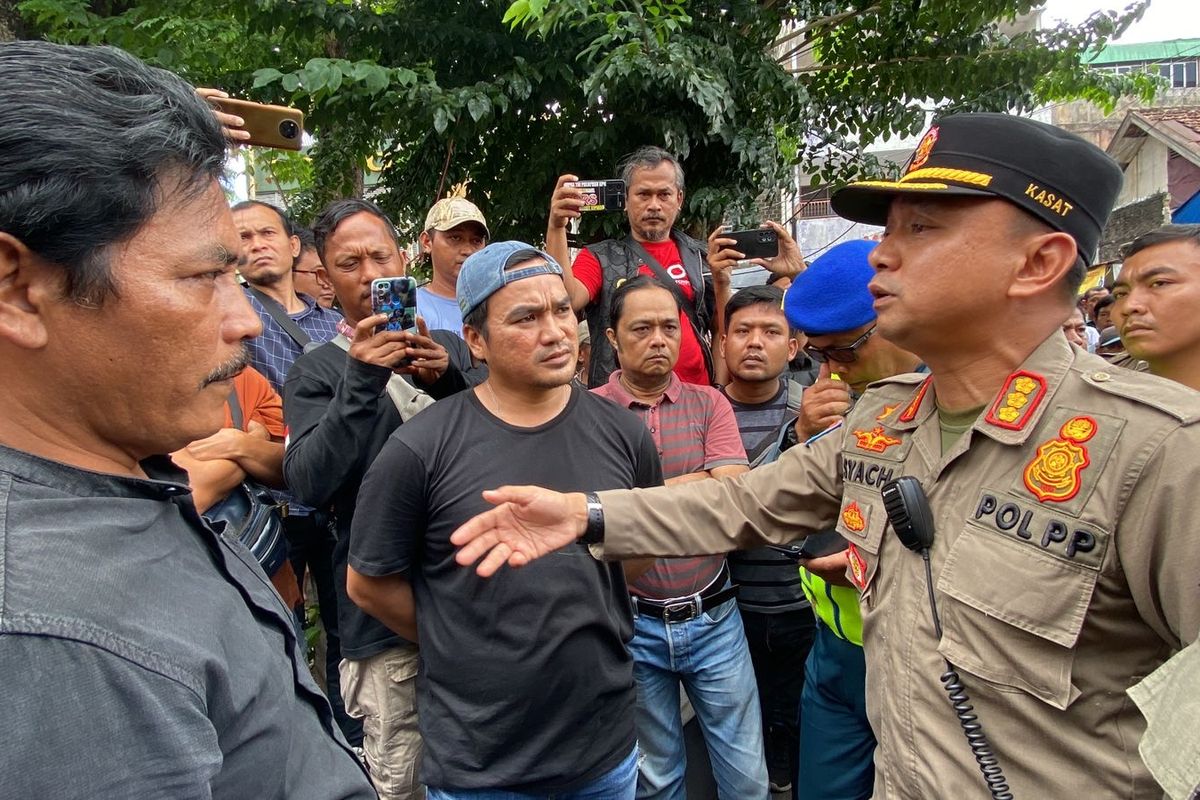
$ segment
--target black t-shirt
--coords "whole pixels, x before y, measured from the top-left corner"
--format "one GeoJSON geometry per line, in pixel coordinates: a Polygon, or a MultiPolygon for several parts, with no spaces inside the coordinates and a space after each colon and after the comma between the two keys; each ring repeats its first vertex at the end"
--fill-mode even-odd
{"type": "MultiPolygon", "coordinates": [[[[337,606],[341,653],[346,659],[363,660],[406,641],[356,606],[347,596],[345,582],[349,537],[357,495],[364,474],[393,431],[402,425],[400,415],[385,389],[391,370],[350,359],[346,351],[330,342],[301,355],[290,367],[284,389],[284,416],[290,433],[284,466],[286,480],[295,497],[314,508],[328,508],[332,503],[337,535],[333,553],[333,571],[338,598],[337,606]]],[[[430,336],[448,350],[452,366],[436,384],[427,388],[432,397],[442,398],[466,387],[463,371],[470,363],[470,356],[461,338],[447,331],[433,331],[430,336]]]]}
{"type": "Polygon", "coordinates": [[[352,530],[349,563],[360,573],[375,576],[401,574],[413,582],[422,659],[418,681],[419,722],[425,748],[420,780],[428,785],[452,788],[501,788],[543,792],[568,790],[613,769],[634,748],[634,680],[626,644],[632,634],[631,608],[620,564],[598,561],[579,543],[518,569],[505,568],[488,580],[457,564],[449,537],[464,521],[489,508],[480,491],[506,484],[535,484],[566,492],[654,486],[663,482],[655,446],[644,424],[628,411],[574,386],[566,407],[554,420],[535,428],[514,428],[487,412],[472,391],[463,392],[422,411],[423,425],[403,426],[393,434],[364,478],[352,530]]]}

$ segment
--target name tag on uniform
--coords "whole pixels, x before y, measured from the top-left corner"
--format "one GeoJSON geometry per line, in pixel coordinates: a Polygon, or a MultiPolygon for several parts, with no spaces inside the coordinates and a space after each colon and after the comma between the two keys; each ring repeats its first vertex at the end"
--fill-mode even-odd
{"type": "Polygon", "coordinates": [[[1109,533],[1065,514],[1056,513],[1056,508],[1025,501],[1005,493],[984,489],[980,494],[972,512],[971,521],[986,528],[1026,544],[1052,556],[1095,570],[1100,570],[1109,540],[1109,533]]]}

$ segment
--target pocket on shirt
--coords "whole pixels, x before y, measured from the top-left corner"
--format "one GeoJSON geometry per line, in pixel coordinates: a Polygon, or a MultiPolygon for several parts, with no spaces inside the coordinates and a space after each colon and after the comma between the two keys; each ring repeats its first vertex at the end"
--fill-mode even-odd
{"type": "Polygon", "coordinates": [[[879,565],[879,552],[888,520],[880,495],[854,492],[845,492],[836,526],[837,533],[847,540],[851,546],[849,557],[850,565],[847,575],[862,595],[863,602],[870,608],[874,600],[872,589],[879,565]]]}
{"type": "Polygon", "coordinates": [[[938,651],[957,667],[1002,689],[1025,692],[1058,709],[1066,709],[1081,693],[1071,681],[1075,647],[1100,573],[1096,569],[1047,554],[1030,543],[1021,542],[968,522],[952,546],[936,583],[943,597],[939,606],[944,632],[938,651]]]}

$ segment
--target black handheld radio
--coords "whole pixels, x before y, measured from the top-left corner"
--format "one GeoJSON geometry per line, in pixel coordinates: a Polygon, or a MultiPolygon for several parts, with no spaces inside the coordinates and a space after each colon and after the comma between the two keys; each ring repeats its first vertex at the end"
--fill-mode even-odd
{"type": "MultiPolygon", "coordinates": [[[[935,597],[929,551],[934,539],[933,515],[920,482],[912,476],[902,476],[883,485],[881,493],[886,513],[898,538],[906,548],[920,555],[924,562],[929,600],[936,634],[939,640],[943,635],[935,597]]],[[[990,746],[967,695],[959,674],[951,662],[945,659],[946,669],[940,679],[949,695],[953,708],[993,799],[995,800],[1014,800],[1001,768],[990,746]]]]}

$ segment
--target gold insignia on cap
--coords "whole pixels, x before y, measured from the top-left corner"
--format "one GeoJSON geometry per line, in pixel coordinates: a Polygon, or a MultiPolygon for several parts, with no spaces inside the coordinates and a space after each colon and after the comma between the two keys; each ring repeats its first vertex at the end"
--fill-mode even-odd
{"type": "Polygon", "coordinates": [[[1031,182],[1023,194],[1052,212],[1064,217],[1072,211],[1075,206],[1063,197],[1045,189],[1037,184],[1031,182]]]}
{"type": "Polygon", "coordinates": [[[915,151],[911,162],[907,172],[910,174],[924,165],[928,160],[934,146],[938,140],[939,130],[939,126],[932,126],[925,134],[919,143],[915,151]]]}
{"type": "Polygon", "coordinates": [[[910,180],[927,179],[946,181],[946,180],[972,184],[982,187],[988,187],[993,179],[993,175],[967,170],[937,167],[932,167],[918,170],[911,170],[900,179],[901,184],[910,180]]]}

